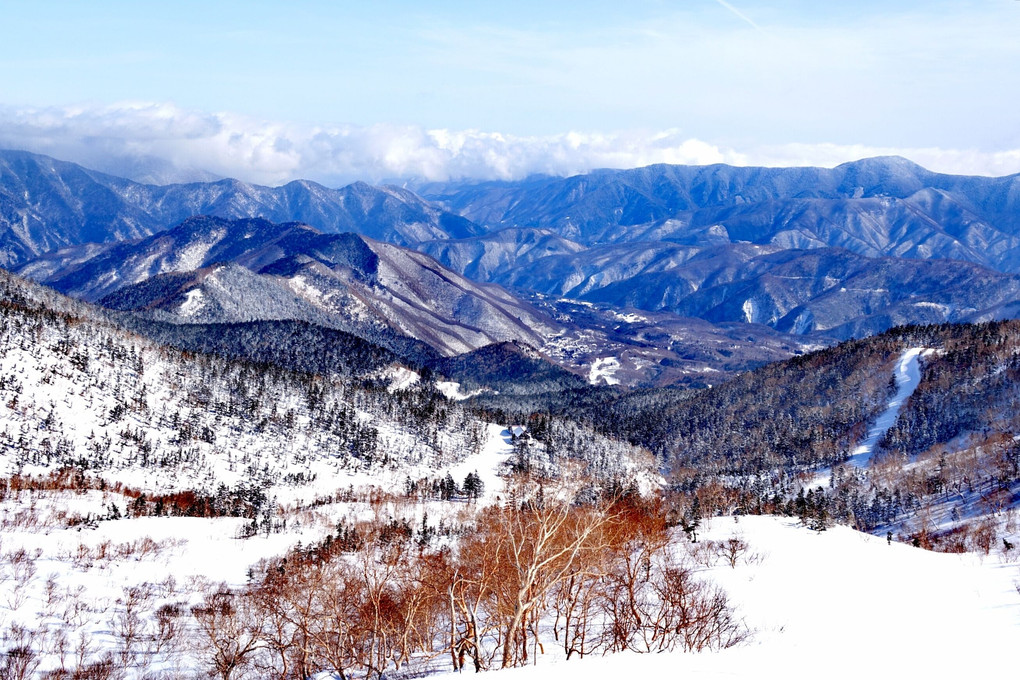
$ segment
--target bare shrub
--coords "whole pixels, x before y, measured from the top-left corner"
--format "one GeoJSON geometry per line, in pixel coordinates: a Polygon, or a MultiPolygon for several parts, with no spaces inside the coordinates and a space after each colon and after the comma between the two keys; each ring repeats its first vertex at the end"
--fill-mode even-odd
{"type": "Polygon", "coordinates": [[[677,650],[696,651],[729,647],[745,639],[747,635],[746,627],[734,617],[733,610],[723,592],[696,578],[690,566],[664,553],[656,557],[649,566],[648,577],[642,584],[640,594],[629,601],[625,607],[611,601],[609,609],[612,640],[607,651],[662,652],[677,650]]]}
{"type": "Polygon", "coordinates": [[[121,668],[145,668],[148,664],[148,655],[140,643],[149,636],[147,613],[154,595],[147,584],[124,588],[122,597],[117,600],[112,621],[112,631],[118,642],[118,656],[121,668]]]}
{"type": "Polygon", "coordinates": [[[172,649],[181,631],[181,620],[184,610],[180,604],[169,603],[161,605],[156,611],[154,618],[154,630],[151,636],[151,645],[148,653],[153,656],[165,653],[172,649]]]}
{"type": "Polygon", "coordinates": [[[0,661],[0,680],[27,680],[35,675],[43,660],[41,652],[42,638],[42,631],[12,623],[5,635],[6,648],[0,661]]]}
{"type": "Polygon", "coordinates": [[[692,569],[681,564],[666,564],[663,568],[659,579],[653,583],[659,602],[657,614],[653,621],[657,651],[670,651],[677,648],[687,651],[728,648],[744,640],[747,636],[746,627],[734,618],[733,612],[723,591],[695,578],[692,569]]]}
{"type": "Polygon", "coordinates": [[[20,549],[11,553],[4,555],[0,567],[4,573],[3,580],[12,582],[6,593],[6,601],[11,610],[18,610],[25,602],[29,592],[31,583],[35,577],[37,570],[34,558],[25,549],[20,549]]]}
{"type": "Polygon", "coordinates": [[[979,522],[973,527],[971,538],[974,546],[982,553],[987,556],[997,541],[996,522],[994,518],[990,517],[986,517],[979,522]]]}
{"type": "Polygon", "coordinates": [[[62,618],[67,627],[76,629],[80,628],[84,625],[88,611],[86,603],[83,598],[84,592],[84,587],[80,585],[72,589],[71,587],[65,588],[62,599],[64,603],[62,618]]]}
{"type": "Polygon", "coordinates": [[[111,680],[123,674],[123,669],[119,669],[112,654],[106,654],[101,659],[88,660],[70,668],[63,667],[50,671],[43,676],[47,680],[111,680]]]}
{"type": "Polygon", "coordinates": [[[732,568],[736,567],[739,561],[747,555],[749,551],[749,546],[744,540],[736,536],[731,536],[730,538],[717,544],[717,553],[723,560],[727,564],[732,568]]]}
{"type": "Polygon", "coordinates": [[[715,566],[720,556],[720,544],[712,540],[706,540],[699,543],[693,543],[686,547],[692,559],[698,564],[706,568],[711,568],[715,566]]]}

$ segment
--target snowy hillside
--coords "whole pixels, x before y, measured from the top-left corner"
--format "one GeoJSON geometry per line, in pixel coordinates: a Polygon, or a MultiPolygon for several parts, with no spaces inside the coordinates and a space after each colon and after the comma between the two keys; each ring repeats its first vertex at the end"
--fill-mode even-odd
{"type": "Polygon", "coordinates": [[[408,394],[406,408],[393,410],[390,396],[383,398],[335,379],[296,375],[259,366],[204,357],[189,357],[109,326],[7,307],[4,312],[0,369],[3,406],[1,432],[4,474],[38,474],[67,466],[79,467],[154,493],[198,488],[213,493],[219,485],[280,486],[291,480],[315,480],[334,488],[346,475],[367,469],[422,465],[431,469],[465,456],[480,445],[482,426],[457,408],[422,419],[415,414],[415,396],[408,394]]]}
{"type": "MultiPolygon", "coordinates": [[[[693,486],[674,473],[671,491],[658,498],[661,484],[648,453],[551,414],[535,414],[510,431],[446,399],[428,377],[394,365],[373,381],[311,374],[169,349],[118,328],[98,311],[12,277],[4,277],[0,321],[0,627],[3,674],[16,677],[176,678],[223,677],[407,677],[465,666],[486,669],[536,665],[527,674],[684,673],[706,677],[788,674],[790,660],[817,667],[845,654],[847,641],[864,630],[882,642],[871,654],[842,663],[828,674],[847,678],[874,664],[891,671],[994,668],[1020,627],[1017,512],[1005,506],[993,513],[993,531],[967,533],[959,545],[979,551],[961,555],[934,554],[909,545],[912,527],[904,524],[889,541],[825,522],[817,495],[798,518],[801,498],[772,509],[789,517],[707,517],[730,503],[715,477],[693,486]],[[953,631],[954,647],[943,644],[947,622],[967,621],[966,629],[953,631]]],[[[902,385],[921,391],[910,358],[881,344],[866,361],[899,365],[908,376],[902,385]]],[[[888,379],[869,377],[877,395],[897,396],[888,379]]]]}
{"type": "Polygon", "coordinates": [[[532,668],[503,671],[506,680],[606,680],[618,677],[783,678],[814,672],[827,678],[904,677],[996,677],[1016,666],[1016,641],[1020,633],[1020,564],[994,556],[983,560],[974,555],[948,555],[931,553],[840,528],[816,534],[788,520],[766,517],[715,518],[700,540],[724,542],[736,536],[747,545],[733,567],[720,558],[702,572],[724,588],[754,635],[746,643],[720,651],[697,654],[620,654],[562,661],[543,658],[532,668]]]}
{"type": "MultiPolygon", "coordinates": [[[[193,490],[213,494],[219,488],[261,487],[284,495],[287,487],[304,486],[329,492],[350,483],[352,474],[380,481],[380,475],[430,476],[480,450],[486,441],[488,426],[424,382],[393,392],[336,375],[314,375],[175,350],[121,330],[110,322],[92,318],[93,311],[51,293],[48,301],[27,301],[40,288],[5,276],[6,303],[0,309],[0,433],[2,474],[38,475],[72,466],[151,493],[193,490]],[[49,300],[59,301],[76,315],[51,312],[49,300]]],[[[623,457],[631,456],[630,448],[622,444],[611,450],[623,457]]],[[[606,475],[616,466],[628,465],[621,460],[607,462],[606,475]]],[[[590,432],[587,439],[597,445],[603,438],[590,432]]]]}

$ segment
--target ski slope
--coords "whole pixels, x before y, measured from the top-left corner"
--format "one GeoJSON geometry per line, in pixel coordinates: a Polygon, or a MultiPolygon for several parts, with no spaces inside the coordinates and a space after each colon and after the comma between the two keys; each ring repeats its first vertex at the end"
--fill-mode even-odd
{"type": "Polygon", "coordinates": [[[894,372],[897,388],[895,395],[888,403],[886,408],[869,430],[866,439],[851,452],[851,457],[847,462],[851,465],[862,468],[867,466],[874,452],[875,447],[888,430],[895,424],[901,409],[920,383],[920,358],[929,355],[934,350],[923,348],[912,348],[905,351],[897,362],[894,372]]]}

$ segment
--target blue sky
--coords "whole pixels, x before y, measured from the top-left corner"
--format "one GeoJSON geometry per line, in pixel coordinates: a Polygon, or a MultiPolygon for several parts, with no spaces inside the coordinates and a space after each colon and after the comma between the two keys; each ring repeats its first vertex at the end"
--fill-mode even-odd
{"type": "Polygon", "coordinates": [[[600,165],[621,166],[658,161],[828,165],[862,155],[900,152],[939,170],[993,174],[1020,171],[1020,2],[1013,0],[974,2],[790,2],[747,0],[588,2],[214,2],[134,3],[94,2],[0,2],[5,37],[0,43],[0,142],[117,169],[131,158],[166,160],[169,167],[198,169],[276,184],[299,175],[330,182],[403,176],[519,176],[533,171],[576,172],[600,165]]]}

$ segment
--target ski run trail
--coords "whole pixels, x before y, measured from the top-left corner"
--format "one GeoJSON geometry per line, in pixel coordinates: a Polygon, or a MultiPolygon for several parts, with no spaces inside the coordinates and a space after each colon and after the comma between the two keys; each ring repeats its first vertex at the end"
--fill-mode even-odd
{"type": "MultiPolygon", "coordinates": [[[[842,464],[860,468],[867,468],[878,443],[887,431],[895,424],[901,409],[920,383],[920,358],[932,354],[934,350],[927,348],[910,348],[901,355],[894,369],[897,391],[878,418],[868,431],[866,438],[851,451],[850,457],[842,464]]],[[[831,466],[815,471],[804,485],[805,489],[828,484],[832,471],[831,466]]]]}
{"type": "Polygon", "coordinates": [[[894,372],[897,388],[896,394],[888,403],[886,408],[869,430],[866,439],[852,451],[848,464],[858,467],[867,467],[877,444],[884,435],[895,423],[902,407],[916,389],[920,381],[920,358],[930,354],[935,350],[922,348],[911,348],[903,353],[897,363],[894,372]]]}

